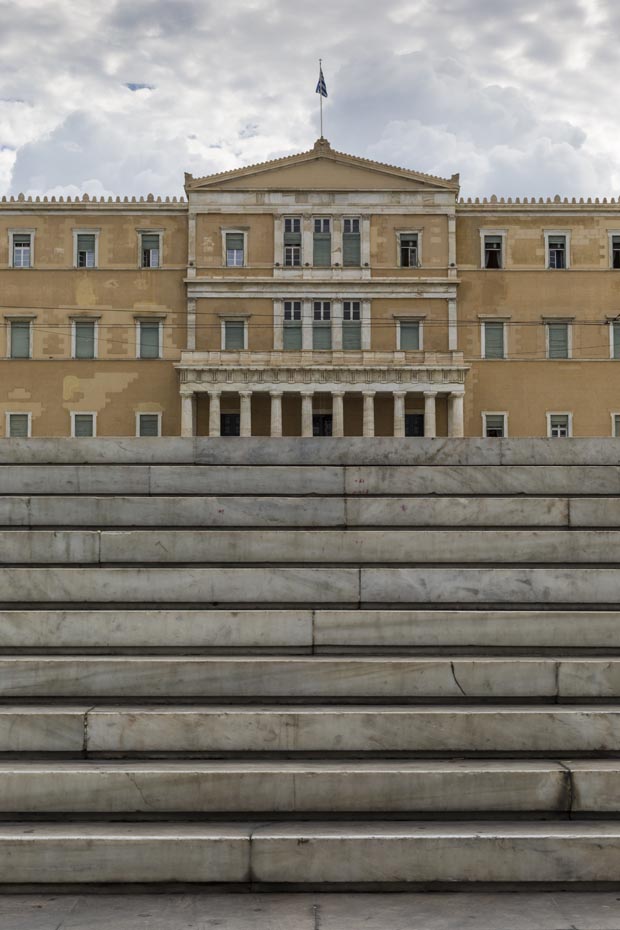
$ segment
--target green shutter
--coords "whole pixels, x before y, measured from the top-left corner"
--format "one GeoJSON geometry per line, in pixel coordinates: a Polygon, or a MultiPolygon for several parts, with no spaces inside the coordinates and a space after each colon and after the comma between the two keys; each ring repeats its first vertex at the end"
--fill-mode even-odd
{"type": "Polygon", "coordinates": [[[504,324],[501,322],[488,322],[484,324],[485,342],[485,352],[484,357],[488,359],[499,359],[504,358],[504,324]]]}
{"type": "Polygon", "coordinates": [[[12,358],[30,358],[30,323],[25,321],[13,321],[10,325],[11,349],[10,354],[12,358]]]}
{"type": "Polygon", "coordinates": [[[331,323],[314,323],[313,328],[313,349],[318,350],[331,350],[331,323]]]}
{"type": "Polygon", "coordinates": [[[342,331],[342,346],[343,350],[361,350],[361,323],[357,321],[344,321],[342,331]]]}
{"type": "Polygon", "coordinates": [[[301,232],[284,232],[284,245],[301,245],[301,232]]]}
{"type": "Polygon", "coordinates": [[[159,235],[155,234],[142,234],[142,248],[145,250],[159,250],[159,235]]]}
{"type": "Polygon", "coordinates": [[[95,252],[95,234],[78,234],[77,239],[77,247],[78,251],[95,252]]]}
{"type": "Polygon", "coordinates": [[[402,351],[413,350],[419,350],[419,322],[400,322],[400,347],[402,351]]]}
{"type": "Polygon", "coordinates": [[[79,359],[93,359],[95,356],[95,324],[90,322],[75,322],[75,357],[79,359]]]}
{"type": "Polygon", "coordinates": [[[614,322],[613,327],[613,356],[616,360],[620,358],[620,324],[614,322]]]}
{"type": "Polygon", "coordinates": [[[549,352],[549,358],[553,358],[557,359],[568,358],[568,324],[564,323],[550,323],[548,326],[549,352]]]}
{"type": "Polygon", "coordinates": [[[226,250],[236,250],[243,251],[244,243],[244,237],[242,233],[226,233],[226,250]]]}
{"type": "Polygon", "coordinates": [[[243,321],[225,321],[225,350],[244,350],[244,329],[245,325],[243,321]]]}
{"type": "Polygon", "coordinates": [[[152,323],[142,322],[140,325],[140,357],[150,359],[159,358],[159,323],[152,323]]]}
{"type": "Polygon", "coordinates": [[[90,414],[75,414],[74,419],[74,433],[75,437],[91,437],[94,435],[93,422],[93,416],[90,414]]]}
{"type": "Polygon", "coordinates": [[[28,438],[28,414],[9,414],[9,436],[12,438],[28,438]]]}
{"type": "Polygon", "coordinates": [[[346,232],[343,236],[343,266],[359,266],[361,262],[360,235],[359,233],[350,234],[346,232]]]}
{"type": "Polygon", "coordinates": [[[302,346],[302,328],[301,323],[295,322],[290,323],[285,323],[283,331],[283,349],[292,351],[301,350],[302,346]]]}
{"type": "Polygon", "coordinates": [[[159,419],[157,414],[139,414],[139,436],[144,437],[157,437],[159,434],[159,419]]]}
{"type": "Polygon", "coordinates": [[[331,234],[327,233],[315,233],[313,239],[313,265],[322,267],[331,266],[331,234]]]}

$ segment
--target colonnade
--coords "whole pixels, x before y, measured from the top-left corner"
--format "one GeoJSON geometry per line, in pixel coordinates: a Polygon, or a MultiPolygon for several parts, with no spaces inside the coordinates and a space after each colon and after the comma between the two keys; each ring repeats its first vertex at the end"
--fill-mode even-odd
{"type": "MultiPolygon", "coordinates": [[[[433,438],[437,436],[436,399],[439,392],[448,398],[448,436],[461,438],[464,434],[464,391],[437,392],[425,390],[424,395],[424,436],[433,438]]],[[[244,389],[235,392],[239,395],[240,437],[252,436],[252,394],[267,392],[244,389]]],[[[192,436],[196,434],[196,392],[182,392],[182,436],[192,436]]],[[[286,393],[299,395],[301,399],[301,437],[313,436],[313,406],[314,390],[302,390],[286,393]]],[[[321,395],[330,394],[332,399],[332,437],[344,437],[344,390],[334,390],[327,392],[321,390],[321,395]]],[[[277,438],[283,436],[282,417],[282,399],[285,392],[281,390],[270,390],[270,435],[277,438]]],[[[363,437],[375,436],[375,390],[362,390],[361,394],[363,399],[363,437]]],[[[406,391],[392,391],[394,418],[394,437],[405,437],[406,391]]],[[[220,437],[221,390],[206,391],[209,397],[209,437],[220,437]]]]}

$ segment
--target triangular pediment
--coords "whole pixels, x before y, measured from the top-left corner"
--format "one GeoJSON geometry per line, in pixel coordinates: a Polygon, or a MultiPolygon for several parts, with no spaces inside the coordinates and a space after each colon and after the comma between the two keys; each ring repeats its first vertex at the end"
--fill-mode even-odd
{"type": "Polygon", "coordinates": [[[367,190],[421,191],[426,192],[449,191],[457,194],[459,187],[459,179],[457,174],[450,179],[444,179],[334,151],[326,140],[322,139],[310,151],[239,169],[199,178],[186,175],[185,186],[188,195],[194,192],[214,190],[324,190],[328,191],[367,190]]]}

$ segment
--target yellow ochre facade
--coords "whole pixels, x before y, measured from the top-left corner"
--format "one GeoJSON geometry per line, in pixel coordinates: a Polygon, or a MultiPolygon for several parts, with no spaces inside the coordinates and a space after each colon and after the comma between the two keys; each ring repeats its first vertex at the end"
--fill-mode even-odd
{"type": "Polygon", "coordinates": [[[309,152],[202,178],[185,175],[186,198],[1,198],[0,216],[0,435],[7,436],[235,436],[620,436],[620,200],[459,199],[459,176],[443,179],[339,153],[321,138],[309,152]]]}

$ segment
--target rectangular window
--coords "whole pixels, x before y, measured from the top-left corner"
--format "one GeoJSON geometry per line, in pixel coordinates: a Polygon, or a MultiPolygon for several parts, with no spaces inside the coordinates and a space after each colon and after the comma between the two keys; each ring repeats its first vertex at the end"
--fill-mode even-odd
{"type": "Polygon", "coordinates": [[[504,323],[499,321],[483,322],[484,338],[484,359],[503,359],[505,356],[504,339],[504,323]]]}
{"type": "Polygon", "coordinates": [[[74,357],[77,359],[94,359],[96,355],[96,323],[89,321],[74,321],[74,357]]]}
{"type": "Polygon", "coordinates": [[[613,414],[613,436],[616,438],[620,438],[620,414],[613,414]]]}
{"type": "Polygon", "coordinates": [[[240,267],[244,266],[244,233],[226,233],[226,265],[229,267],[240,267]]]}
{"type": "Polygon", "coordinates": [[[612,331],[612,336],[611,340],[612,356],[615,359],[620,359],[620,323],[616,322],[611,323],[612,331]]]}
{"type": "Polygon", "coordinates": [[[613,235],[611,238],[612,252],[611,261],[611,265],[613,269],[620,269],[620,235],[613,235]]]}
{"type": "Polygon", "coordinates": [[[27,413],[7,413],[7,435],[11,438],[28,438],[30,435],[30,415],[27,413]]]}
{"type": "Polygon", "coordinates": [[[567,240],[565,235],[549,235],[548,240],[548,267],[551,269],[565,269],[567,266],[567,240]]]}
{"type": "Polygon", "coordinates": [[[403,267],[419,267],[419,238],[417,233],[402,233],[399,237],[400,265],[403,267]]]}
{"type": "Polygon", "coordinates": [[[31,247],[32,239],[31,234],[14,233],[12,239],[13,247],[12,264],[14,268],[27,268],[31,267],[31,247]]]}
{"type": "Polygon", "coordinates": [[[29,321],[22,321],[16,320],[10,322],[10,357],[26,359],[31,357],[31,325],[29,321]]]}
{"type": "Polygon", "coordinates": [[[399,324],[399,349],[402,351],[416,351],[420,349],[420,324],[416,321],[401,321],[399,324]]]}
{"type": "Polygon", "coordinates": [[[343,301],[343,310],[342,346],[343,350],[361,350],[361,301],[343,301]]]}
{"type": "Polygon", "coordinates": [[[284,317],[283,346],[284,350],[289,350],[294,351],[301,350],[302,346],[302,301],[284,301],[284,317]]]}
{"type": "Polygon", "coordinates": [[[301,247],[302,243],[301,222],[301,217],[284,217],[284,262],[285,266],[292,267],[301,265],[301,247]]]}
{"type": "Polygon", "coordinates": [[[91,437],[95,436],[95,418],[93,413],[72,413],[72,435],[75,437],[91,437]]]}
{"type": "Polygon", "coordinates": [[[141,233],[141,266],[144,268],[155,268],[160,266],[160,238],[159,234],[141,233]]]}
{"type": "Polygon", "coordinates": [[[345,217],[343,221],[343,266],[359,266],[361,263],[361,248],[360,219],[357,217],[345,217]]]}
{"type": "Polygon", "coordinates": [[[569,414],[548,414],[548,435],[552,438],[565,438],[570,436],[570,418],[569,414]]]}
{"type": "Polygon", "coordinates": [[[285,245],[284,250],[284,263],[286,267],[295,267],[301,265],[301,246],[297,245],[285,245]]]}
{"type": "Polygon", "coordinates": [[[313,349],[318,350],[331,350],[332,345],[331,334],[331,302],[327,301],[314,301],[313,306],[313,349]]]}
{"type": "Polygon", "coordinates": [[[490,235],[484,235],[484,265],[485,269],[501,269],[503,266],[502,243],[502,236],[490,235]]]}
{"type": "Polygon", "coordinates": [[[548,351],[548,358],[553,359],[565,359],[569,358],[569,324],[564,322],[547,323],[548,351]]]}
{"type": "Polygon", "coordinates": [[[224,322],[224,350],[229,351],[242,351],[245,347],[245,323],[243,320],[239,321],[235,320],[229,320],[224,322]]]}
{"type": "Polygon", "coordinates": [[[77,234],[77,267],[82,268],[95,268],[96,246],[96,238],[95,234],[77,234]]]}
{"type": "Polygon", "coordinates": [[[314,224],[313,247],[313,265],[323,267],[331,266],[331,220],[328,218],[314,218],[314,224]]]}
{"type": "Polygon", "coordinates": [[[140,437],[158,437],[160,434],[160,418],[159,414],[141,413],[137,415],[137,435],[140,437]]]}
{"type": "Polygon", "coordinates": [[[506,426],[505,421],[506,419],[504,414],[484,414],[484,435],[488,438],[503,438],[506,434],[506,426]]]}
{"type": "Polygon", "coordinates": [[[141,321],[139,324],[139,357],[143,359],[155,359],[160,357],[160,322],[154,321],[141,321]]]}

